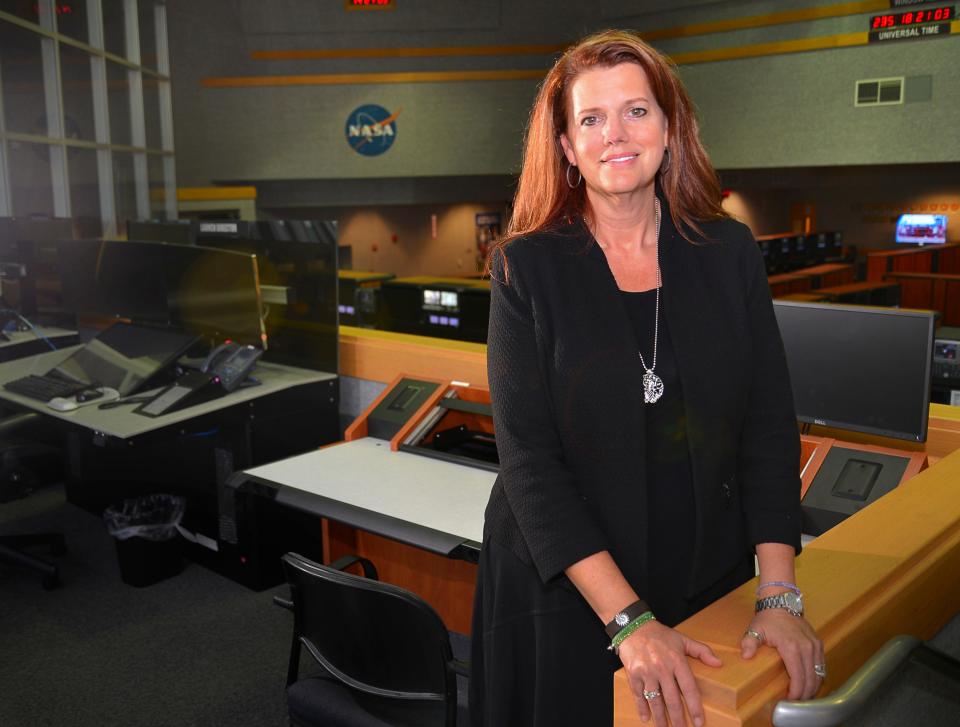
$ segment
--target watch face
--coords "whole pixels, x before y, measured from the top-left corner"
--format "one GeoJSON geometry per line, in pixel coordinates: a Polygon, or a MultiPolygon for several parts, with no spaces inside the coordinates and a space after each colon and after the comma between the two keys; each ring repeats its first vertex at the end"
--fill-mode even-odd
{"type": "Polygon", "coordinates": [[[781,595],[788,610],[802,614],[803,610],[803,605],[801,596],[791,591],[781,595]]]}

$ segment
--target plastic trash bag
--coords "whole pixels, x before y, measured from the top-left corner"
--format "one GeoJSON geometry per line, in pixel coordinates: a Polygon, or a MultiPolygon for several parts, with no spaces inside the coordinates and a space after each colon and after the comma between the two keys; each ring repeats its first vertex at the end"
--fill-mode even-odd
{"type": "Polygon", "coordinates": [[[105,510],[103,516],[109,534],[121,541],[134,537],[155,541],[169,540],[177,535],[177,526],[181,521],[185,508],[185,498],[166,494],[155,494],[132,499],[125,499],[120,507],[112,506],[105,510]]]}

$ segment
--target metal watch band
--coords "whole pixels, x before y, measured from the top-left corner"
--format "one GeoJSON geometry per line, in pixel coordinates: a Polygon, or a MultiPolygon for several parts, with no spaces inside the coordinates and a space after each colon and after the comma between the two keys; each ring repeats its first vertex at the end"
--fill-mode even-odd
{"type": "Polygon", "coordinates": [[[649,606],[644,600],[640,599],[631,604],[617,613],[614,617],[605,627],[606,634],[611,640],[625,627],[632,621],[646,612],[651,610],[649,606]]]}
{"type": "Polygon", "coordinates": [[[783,609],[794,615],[800,616],[803,615],[803,609],[802,596],[791,591],[787,591],[779,594],[763,598],[756,601],[755,610],[756,613],[769,609],[783,609]]]}

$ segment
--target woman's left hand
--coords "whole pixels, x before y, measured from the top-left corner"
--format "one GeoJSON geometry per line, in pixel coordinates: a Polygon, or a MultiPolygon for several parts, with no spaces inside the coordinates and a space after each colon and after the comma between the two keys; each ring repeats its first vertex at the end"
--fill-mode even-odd
{"type": "Polygon", "coordinates": [[[810,699],[816,694],[824,679],[817,674],[814,667],[825,665],[824,647],[814,630],[804,618],[792,615],[784,609],[768,609],[755,614],[741,640],[741,658],[751,659],[761,646],[765,645],[777,649],[790,679],[787,698],[791,700],[810,699]]]}

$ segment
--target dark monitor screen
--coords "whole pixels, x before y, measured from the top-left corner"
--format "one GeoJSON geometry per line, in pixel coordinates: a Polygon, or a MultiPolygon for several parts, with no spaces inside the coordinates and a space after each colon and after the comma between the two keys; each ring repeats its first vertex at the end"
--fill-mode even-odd
{"type": "Polygon", "coordinates": [[[141,241],[164,242],[175,244],[194,244],[196,235],[196,223],[190,220],[157,222],[145,221],[127,221],[127,239],[133,241],[141,241]]]}
{"type": "Polygon", "coordinates": [[[54,370],[84,384],[96,384],[116,389],[123,396],[134,393],[153,377],[175,361],[198,339],[195,335],[181,331],[143,327],[126,323],[118,322],[103,331],[61,363],[54,370]]]}
{"type": "Polygon", "coordinates": [[[935,313],[886,308],[774,301],[774,307],[785,349],[798,420],[804,422],[919,442],[926,440],[930,387],[930,374],[935,313]]]}
{"type": "Polygon", "coordinates": [[[257,259],[254,255],[197,246],[174,245],[158,242],[81,240],[64,242],[59,247],[64,302],[74,313],[130,319],[141,323],[178,326],[219,340],[229,338],[240,343],[262,346],[264,342],[257,259]]]}
{"type": "Polygon", "coordinates": [[[176,247],[160,243],[93,240],[76,240],[59,243],[58,250],[62,294],[65,306],[72,311],[79,314],[127,318],[141,322],[161,325],[170,323],[165,265],[165,251],[176,247]]]}
{"type": "Polygon", "coordinates": [[[219,249],[239,251],[256,257],[261,281],[268,296],[265,307],[265,323],[270,345],[270,361],[334,372],[338,368],[337,247],[335,222],[273,220],[261,222],[260,236],[252,239],[227,236],[216,239],[210,238],[202,244],[219,249]]]}
{"type": "Polygon", "coordinates": [[[172,323],[213,338],[218,341],[228,339],[241,343],[266,348],[267,342],[264,326],[257,256],[250,254],[203,247],[175,247],[183,253],[171,257],[165,273],[172,323]]]}

